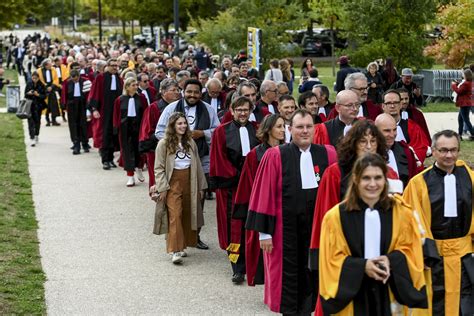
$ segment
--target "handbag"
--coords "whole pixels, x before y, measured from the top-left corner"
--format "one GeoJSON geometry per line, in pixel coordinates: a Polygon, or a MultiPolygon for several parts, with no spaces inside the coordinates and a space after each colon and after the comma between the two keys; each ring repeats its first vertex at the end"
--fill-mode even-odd
{"type": "Polygon", "coordinates": [[[16,116],[21,119],[26,119],[31,118],[31,109],[32,103],[33,101],[29,99],[22,99],[16,113],[16,116]]]}

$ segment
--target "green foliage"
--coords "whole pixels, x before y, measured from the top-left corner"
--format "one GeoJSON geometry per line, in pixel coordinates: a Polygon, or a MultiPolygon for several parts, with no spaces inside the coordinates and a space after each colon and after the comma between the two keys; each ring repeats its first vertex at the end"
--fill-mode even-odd
{"type": "Polygon", "coordinates": [[[239,50],[246,47],[246,36],[248,27],[256,27],[262,29],[262,55],[264,59],[277,58],[290,55],[299,52],[289,48],[290,39],[290,35],[284,31],[301,28],[305,21],[300,5],[282,0],[253,1],[239,0],[222,1],[223,8],[227,8],[219,12],[215,17],[206,19],[200,18],[192,18],[191,25],[196,28],[199,32],[196,37],[196,41],[206,44],[217,54],[234,53],[239,50]]]}
{"type": "Polygon", "coordinates": [[[392,57],[397,68],[410,67],[415,68],[430,67],[433,61],[423,55],[423,49],[428,42],[424,37],[424,27],[433,20],[436,9],[436,2],[432,0],[359,0],[344,2],[343,6],[347,14],[347,18],[343,20],[344,30],[350,30],[347,34],[351,44],[347,51],[354,65],[364,67],[371,61],[380,58],[392,57]]]}
{"type": "Polygon", "coordinates": [[[0,3],[0,29],[7,28],[11,28],[15,24],[21,24],[25,23],[27,17],[34,16],[42,20],[46,18],[49,18],[49,14],[47,12],[51,7],[51,0],[2,0],[0,3]]]}

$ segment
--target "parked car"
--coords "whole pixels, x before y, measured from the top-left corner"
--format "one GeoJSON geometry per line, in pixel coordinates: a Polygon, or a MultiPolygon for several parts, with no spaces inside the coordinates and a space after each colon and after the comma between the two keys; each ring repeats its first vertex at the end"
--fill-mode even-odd
{"type": "Polygon", "coordinates": [[[334,32],[334,44],[335,48],[340,48],[342,49],[347,47],[347,40],[340,37],[338,29],[333,31],[329,29],[313,29],[313,33],[305,33],[301,42],[302,54],[304,56],[332,56],[331,37],[332,32],[334,32]]]}

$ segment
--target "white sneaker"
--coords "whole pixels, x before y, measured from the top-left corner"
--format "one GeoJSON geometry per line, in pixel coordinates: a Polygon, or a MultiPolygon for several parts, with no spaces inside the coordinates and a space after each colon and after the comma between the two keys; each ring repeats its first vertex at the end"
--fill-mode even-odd
{"type": "Polygon", "coordinates": [[[34,140],[36,146],[39,142],[39,137],[37,136],[35,136],[34,140]]]}
{"type": "Polygon", "coordinates": [[[36,143],[34,139],[31,139],[30,141],[30,145],[31,147],[35,147],[36,143]]]}
{"type": "Polygon", "coordinates": [[[127,185],[126,183],[127,187],[133,187],[135,184],[135,180],[133,176],[129,176],[128,178],[127,185]]]}
{"type": "Polygon", "coordinates": [[[180,251],[182,252],[178,252],[181,257],[187,257],[188,256],[186,252],[184,251],[180,251]]]}
{"type": "Polygon", "coordinates": [[[144,182],[145,180],[145,178],[143,174],[142,169],[137,168],[136,171],[137,178],[140,182],[144,182]]]}
{"type": "Polygon", "coordinates": [[[174,254],[173,252],[172,258],[171,260],[173,264],[178,264],[182,262],[182,258],[179,252],[175,252],[174,254]]]}

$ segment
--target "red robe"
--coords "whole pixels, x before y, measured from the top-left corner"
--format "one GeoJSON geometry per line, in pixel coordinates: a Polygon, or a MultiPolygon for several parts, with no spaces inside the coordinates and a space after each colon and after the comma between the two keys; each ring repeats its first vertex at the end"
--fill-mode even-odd
{"type": "MultiPolygon", "coordinates": [[[[100,114],[100,118],[98,119],[92,118],[92,129],[93,135],[94,147],[98,148],[102,147],[103,134],[104,124],[110,124],[113,122],[111,120],[109,123],[105,116],[106,111],[108,114],[113,113],[114,102],[116,98],[122,93],[123,81],[118,75],[116,95],[115,97],[106,96],[106,93],[104,93],[104,88],[105,80],[106,73],[100,73],[95,79],[93,83],[88,97],[89,106],[91,109],[91,113],[94,110],[98,110],[100,114]]],[[[109,117],[112,118],[113,114],[109,117]]]]}
{"type": "Polygon", "coordinates": [[[315,127],[313,141],[314,144],[326,144],[336,146],[337,144],[344,135],[344,131],[345,123],[339,120],[339,117],[326,121],[320,124],[316,124],[315,127]]]}
{"type": "Polygon", "coordinates": [[[414,151],[421,164],[423,164],[426,158],[427,151],[430,147],[430,143],[429,138],[427,138],[422,130],[415,122],[410,119],[406,120],[400,120],[399,124],[404,134],[407,143],[414,151]]]}
{"type": "MultiPolygon", "coordinates": [[[[227,216],[231,214],[233,207],[239,178],[245,157],[242,157],[242,153],[239,130],[240,125],[232,120],[231,122],[223,123],[216,128],[213,133],[211,142],[210,155],[209,187],[216,190],[216,213],[219,244],[222,249],[227,250],[231,241],[237,239],[236,244],[240,244],[240,232],[239,227],[243,226],[241,220],[232,220],[227,216]],[[227,229],[231,223],[231,232],[227,229]],[[236,236],[232,238],[231,233],[236,236]]],[[[247,127],[251,149],[257,145],[259,140],[255,137],[257,128],[255,122],[248,122],[247,127]]],[[[237,259],[238,250],[236,245],[236,249],[230,251],[236,254],[237,259]]]]}
{"type": "MultiPolygon", "coordinates": [[[[250,200],[250,196],[258,166],[264,154],[270,147],[268,144],[264,143],[252,149],[248,154],[245,161],[240,178],[239,183],[235,197],[235,203],[233,211],[233,218],[244,220],[246,220],[248,211],[248,207],[250,200]]],[[[249,286],[253,286],[256,284],[263,284],[263,276],[259,273],[257,277],[257,271],[261,271],[263,261],[262,252],[260,248],[259,237],[259,233],[252,230],[245,230],[245,254],[247,281],[249,286]]]]}
{"type": "MultiPolygon", "coordinates": [[[[156,90],[151,84],[148,89],[146,89],[147,94],[150,99],[150,103],[147,102],[148,107],[151,103],[152,103],[156,101],[156,90]]],[[[142,90],[139,87],[138,92],[141,94],[143,94],[142,90]]],[[[146,100],[146,97],[145,98],[146,100]]]]}
{"type": "Polygon", "coordinates": [[[155,132],[156,126],[161,115],[161,112],[158,106],[158,101],[155,101],[148,106],[144,111],[140,128],[139,139],[139,147],[140,151],[146,155],[146,160],[149,177],[149,188],[155,184],[154,169],[155,152],[157,141],[155,136],[155,132]]]}
{"type": "MultiPolygon", "coordinates": [[[[383,113],[383,111],[380,105],[374,103],[372,102],[374,101],[368,100],[362,104],[364,115],[364,117],[373,121],[375,121],[375,120],[378,115],[383,113]]],[[[338,116],[338,113],[335,108],[333,109],[332,109],[328,117],[326,118],[329,120],[334,118],[338,116]]]]}
{"type": "MultiPolygon", "coordinates": [[[[274,312],[293,314],[301,308],[301,299],[308,295],[313,295],[315,285],[307,274],[308,244],[311,227],[311,218],[312,212],[308,208],[316,197],[317,189],[301,190],[300,167],[300,151],[294,143],[290,143],[268,149],[263,158],[258,168],[251,194],[246,225],[246,229],[272,235],[273,249],[271,253],[264,252],[264,276],[265,280],[264,295],[264,303],[274,312]],[[303,213],[309,215],[304,223],[298,224],[303,213]],[[297,238],[298,234],[307,235],[307,239],[302,236],[297,238]],[[309,192],[315,192],[312,197],[309,192]]],[[[312,144],[310,150],[313,160],[314,172],[320,176],[324,173],[331,159],[327,147],[312,144]]]]}
{"type": "MultiPolygon", "coordinates": [[[[270,114],[271,114],[268,110],[268,109],[263,107],[261,108],[255,107],[253,113],[256,119],[256,123],[260,124],[264,117],[270,114]]],[[[233,119],[231,111],[229,111],[231,110],[227,111],[222,119],[221,123],[223,124],[233,120],[231,119],[233,119]]]]}
{"type": "Polygon", "coordinates": [[[406,111],[408,114],[409,119],[413,120],[416,124],[418,124],[424,133],[430,144],[431,146],[431,135],[428,128],[425,118],[422,111],[421,111],[413,105],[409,105],[406,111]]]}

